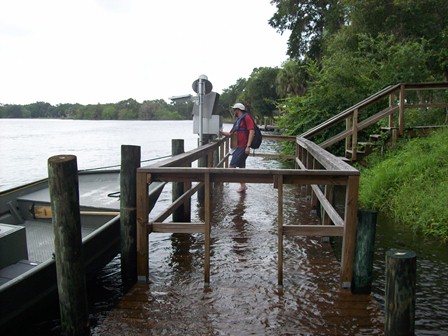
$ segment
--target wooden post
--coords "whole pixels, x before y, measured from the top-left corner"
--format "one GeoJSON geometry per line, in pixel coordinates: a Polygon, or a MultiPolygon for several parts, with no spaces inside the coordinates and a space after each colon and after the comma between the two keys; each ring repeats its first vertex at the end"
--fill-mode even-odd
{"type": "MultiPolygon", "coordinates": [[[[310,154],[307,150],[306,152],[306,161],[305,165],[306,169],[312,169],[312,162],[313,158],[312,154],[310,154]]],[[[306,196],[310,198],[309,199],[311,198],[312,190],[311,186],[308,182],[306,185],[306,196]]]]}
{"type": "MultiPolygon", "coordinates": [[[[217,148],[217,149],[213,151],[212,158],[212,167],[217,167],[218,164],[220,159],[219,156],[219,148],[217,148]]],[[[217,142],[217,136],[215,135],[211,135],[211,141],[216,142],[217,142]]]]}
{"type": "MultiPolygon", "coordinates": [[[[395,105],[395,93],[391,93],[389,97],[389,107],[392,109],[395,105]]],[[[389,115],[388,120],[388,126],[389,128],[394,126],[394,113],[393,113],[389,115]]]]}
{"type": "Polygon", "coordinates": [[[391,128],[391,146],[393,147],[397,144],[399,131],[396,127],[392,127],[394,128],[391,128]]]}
{"type": "Polygon", "coordinates": [[[136,203],[137,194],[136,187],[136,176],[137,170],[140,166],[141,156],[141,150],[139,146],[121,145],[121,150],[120,192],[120,222],[121,244],[121,274],[124,285],[127,287],[133,284],[137,281],[137,247],[136,220],[137,216],[136,203]]]}
{"type": "Polygon", "coordinates": [[[220,159],[220,157],[219,148],[217,148],[213,153],[213,167],[217,167],[219,163],[220,159]]]}
{"type": "Polygon", "coordinates": [[[205,196],[204,215],[205,221],[204,244],[204,286],[209,288],[210,282],[210,248],[211,240],[210,242],[211,234],[211,189],[210,174],[206,173],[204,177],[205,187],[205,196]]]}
{"type": "MultiPolygon", "coordinates": [[[[225,153],[224,153],[226,156],[228,152],[229,154],[230,148],[230,138],[227,138],[225,142],[225,153]]],[[[227,157],[224,164],[224,168],[228,168],[229,166],[229,158],[227,157]]]]}
{"type": "MultiPolygon", "coordinates": [[[[334,185],[325,185],[325,188],[324,193],[326,198],[333,206],[334,208],[334,185]]],[[[322,209],[321,215],[322,217],[322,225],[331,225],[331,220],[330,218],[323,208],[322,209]]]]}
{"type": "Polygon", "coordinates": [[[358,150],[358,109],[355,109],[353,112],[353,123],[352,128],[353,126],[352,141],[352,145],[351,143],[352,149],[352,160],[355,161],[357,160],[358,150]]]}
{"type": "Polygon", "coordinates": [[[81,221],[80,217],[78,173],[76,156],[71,155],[59,155],[48,158],[49,189],[51,201],[52,221],[54,233],[55,257],[57,276],[62,333],[66,335],[89,335],[89,327],[87,301],[85,273],[82,251],[81,221]]]}
{"type": "Polygon", "coordinates": [[[358,202],[359,176],[349,176],[346,191],[345,203],[344,230],[341,263],[341,286],[346,289],[351,288],[351,284],[353,273],[353,265],[355,245],[357,220],[358,202]]]}
{"type": "Polygon", "coordinates": [[[351,289],[354,294],[371,294],[374,251],[376,227],[377,213],[378,212],[366,210],[358,210],[358,219],[356,239],[352,284],[351,289]]]}
{"type": "Polygon", "coordinates": [[[385,300],[385,335],[392,335],[396,336],[407,335],[414,335],[415,329],[415,298],[416,276],[416,252],[399,250],[390,250],[386,252],[386,277],[385,300]]]}
{"type": "MultiPolygon", "coordinates": [[[[172,200],[173,202],[179,198],[184,192],[184,182],[172,182],[172,200]]],[[[173,156],[184,153],[184,139],[172,139],[172,154],[173,156]]],[[[184,222],[185,220],[184,216],[185,210],[184,203],[173,212],[172,216],[173,222],[184,222]]]]}
{"type": "MultiPolygon", "coordinates": [[[[345,139],[345,149],[344,156],[345,158],[347,154],[347,150],[349,150],[352,148],[351,145],[351,137],[349,134],[345,139]]],[[[346,119],[346,130],[350,130],[351,126],[351,121],[352,117],[350,116],[349,115],[346,119]]]]}
{"type": "MultiPolygon", "coordinates": [[[[203,205],[204,204],[205,192],[204,187],[201,187],[198,191],[197,195],[197,199],[199,203],[199,204],[203,205]]],[[[204,156],[206,157],[201,157],[198,161],[198,167],[207,167],[208,165],[208,155],[204,156]]],[[[207,144],[209,139],[208,135],[203,135],[202,138],[202,143],[203,145],[207,144]]]]}
{"type": "Polygon", "coordinates": [[[297,164],[297,160],[300,160],[301,154],[301,147],[297,144],[297,140],[295,143],[295,156],[294,165],[294,169],[298,169],[299,167],[298,162],[297,164]]]}
{"type": "Polygon", "coordinates": [[[281,289],[283,286],[283,175],[276,176],[277,180],[278,181],[274,181],[274,185],[276,185],[278,189],[278,247],[278,285],[281,289]]]}
{"type": "Polygon", "coordinates": [[[404,114],[405,106],[404,108],[405,98],[405,87],[403,84],[400,86],[399,101],[399,108],[398,125],[399,129],[398,130],[398,135],[401,136],[403,135],[404,131],[404,114]]]}
{"type": "MultiPolygon", "coordinates": [[[[310,193],[311,198],[310,203],[312,209],[315,210],[317,209],[318,203],[318,199],[312,188],[311,188],[310,193]]],[[[318,168],[319,164],[318,161],[313,157],[311,159],[311,166],[312,170],[320,169],[318,168]]],[[[311,187],[311,185],[309,186],[311,187]]]]}
{"type": "MultiPolygon", "coordinates": [[[[221,142],[220,146],[219,147],[219,160],[218,160],[219,162],[224,159],[225,155],[225,147],[224,142],[221,142]]],[[[225,164],[222,164],[221,167],[225,167],[225,164]]]]}
{"type": "Polygon", "coordinates": [[[149,277],[148,261],[149,247],[148,245],[149,241],[148,234],[150,233],[148,229],[149,200],[148,189],[148,177],[146,173],[137,171],[137,277],[139,282],[147,282],[149,277]]]}

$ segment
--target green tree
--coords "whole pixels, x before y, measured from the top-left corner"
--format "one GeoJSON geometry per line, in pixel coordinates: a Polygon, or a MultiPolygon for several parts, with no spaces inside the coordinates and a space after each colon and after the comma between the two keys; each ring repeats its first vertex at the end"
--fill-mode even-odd
{"type": "Polygon", "coordinates": [[[191,99],[190,101],[180,102],[173,102],[171,105],[172,109],[180,115],[184,120],[188,120],[192,119],[192,114],[194,102],[191,99]]]}
{"type": "Polygon", "coordinates": [[[440,77],[448,80],[448,2],[444,0],[355,0],[345,0],[349,14],[349,21],[353,31],[370,35],[374,37],[381,35],[393,35],[397,41],[406,42],[424,40],[426,41],[425,49],[432,52],[427,64],[429,69],[440,77]]]}
{"type": "Polygon", "coordinates": [[[126,100],[121,101],[116,104],[116,107],[118,111],[118,119],[123,120],[134,120],[138,118],[138,112],[140,108],[140,104],[134,99],[131,98],[126,100]]]}
{"type": "Polygon", "coordinates": [[[97,107],[98,106],[89,104],[89,105],[84,106],[80,109],[82,114],[82,119],[95,120],[99,118],[97,118],[98,112],[97,107]]]}
{"type": "Polygon", "coordinates": [[[286,31],[291,32],[288,42],[288,47],[287,54],[292,58],[297,58],[307,56],[313,59],[320,59],[323,54],[323,46],[325,37],[334,33],[339,30],[344,23],[344,8],[342,1],[334,0],[325,1],[321,0],[272,0],[270,3],[276,5],[277,11],[269,21],[270,25],[282,34],[286,31]]]}
{"type": "Polygon", "coordinates": [[[12,105],[6,104],[8,105],[4,105],[5,117],[8,118],[26,118],[26,113],[23,113],[23,110],[21,105],[12,105]]]}
{"type": "Polygon", "coordinates": [[[238,78],[236,83],[223,90],[222,94],[220,95],[219,104],[219,114],[224,116],[228,116],[231,108],[236,102],[240,101],[240,98],[245,88],[247,83],[247,79],[243,78],[238,78]]]}
{"type": "Polygon", "coordinates": [[[282,67],[278,73],[275,81],[276,85],[277,95],[282,98],[293,96],[303,96],[306,92],[306,87],[308,78],[308,74],[306,70],[306,62],[299,60],[293,60],[291,59],[285,62],[284,62],[282,67]]]}
{"type": "Polygon", "coordinates": [[[158,120],[183,119],[183,117],[177,112],[173,106],[169,104],[163,99],[157,99],[159,100],[144,101],[140,106],[138,114],[138,118],[144,120],[158,120]]]}
{"type": "Polygon", "coordinates": [[[25,106],[30,112],[31,119],[32,118],[47,118],[51,117],[53,106],[51,104],[44,102],[37,102],[32,104],[26,105],[25,106]]]}
{"type": "Polygon", "coordinates": [[[118,112],[114,104],[107,104],[103,107],[102,114],[102,119],[111,120],[116,120],[118,117],[118,112]]]}
{"type": "Polygon", "coordinates": [[[261,67],[254,69],[250,77],[247,81],[244,91],[239,98],[253,114],[254,116],[263,117],[265,116],[272,117],[276,108],[276,102],[278,98],[276,91],[276,77],[279,72],[279,68],[261,67]]]}

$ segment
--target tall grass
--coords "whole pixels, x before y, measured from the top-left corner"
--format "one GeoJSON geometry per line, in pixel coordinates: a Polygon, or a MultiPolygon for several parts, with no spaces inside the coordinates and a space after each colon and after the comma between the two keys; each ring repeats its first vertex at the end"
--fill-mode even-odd
{"type": "Polygon", "coordinates": [[[378,210],[390,216],[403,225],[407,225],[410,229],[448,241],[448,128],[434,133],[427,138],[409,139],[401,140],[397,147],[389,151],[385,156],[378,153],[368,158],[368,168],[361,169],[360,206],[378,210]]]}

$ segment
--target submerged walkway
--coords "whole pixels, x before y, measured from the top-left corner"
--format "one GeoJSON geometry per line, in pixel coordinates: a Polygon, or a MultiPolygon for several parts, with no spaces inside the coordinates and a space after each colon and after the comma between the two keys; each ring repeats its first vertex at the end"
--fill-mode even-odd
{"type": "MultiPolygon", "coordinates": [[[[204,242],[201,234],[186,235],[174,234],[150,234],[149,262],[150,284],[136,284],[105,317],[92,330],[92,335],[329,335],[383,335],[383,315],[377,302],[371,295],[353,295],[348,291],[340,289],[339,278],[340,264],[336,259],[331,245],[318,238],[284,237],[284,286],[281,290],[277,286],[277,194],[270,185],[252,184],[244,195],[236,193],[237,184],[224,184],[215,188],[213,202],[210,288],[204,288],[203,277],[204,242]]],[[[309,201],[299,187],[285,188],[284,218],[291,224],[317,224],[317,220],[310,207],[309,201]]],[[[167,204],[172,196],[165,190],[160,199],[167,204]]],[[[252,157],[247,163],[254,165],[264,165],[263,161],[252,157]]],[[[199,216],[200,210],[193,199],[192,206],[193,216],[199,216]]]]}

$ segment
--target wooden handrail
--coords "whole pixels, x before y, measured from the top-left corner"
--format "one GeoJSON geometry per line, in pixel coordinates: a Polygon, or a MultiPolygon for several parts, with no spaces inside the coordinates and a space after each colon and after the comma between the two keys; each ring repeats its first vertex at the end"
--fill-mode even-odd
{"type": "MultiPolygon", "coordinates": [[[[398,110],[398,105],[393,107],[389,107],[374,115],[364,120],[358,124],[357,130],[360,131],[372,125],[383,118],[392,114],[398,110]]],[[[322,148],[326,148],[340,141],[353,134],[353,129],[351,128],[339,133],[331,138],[321,143],[320,145],[322,148]]]]}
{"type": "Polygon", "coordinates": [[[360,109],[368,106],[384,98],[400,88],[400,84],[398,84],[393,86],[389,86],[367,98],[356,104],[350,107],[338,114],[328,119],[324,122],[299,135],[299,137],[307,138],[312,136],[324,130],[345,119],[352,114],[355,109],[360,109]]]}
{"type": "Polygon", "coordinates": [[[362,109],[377,103],[388,96],[390,97],[397,93],[399,97],[399,102],[398,106],[394,106],[391,100],[390,106],[365,120],[360,121],[360,123],[354,122],[352,127],[343,131],[321,143],[321,147],[325,148],[350,136],[355,137],[355,140],[352,145],[357,146],[357,132],[380,120],[386,116],[391,116],[399,108],[399,133],[402,134],[404,129],[404,109],[412,107],[425,108],[423,107],[434,108],[439,108],[448,107],[448,103],[422,103],[410,104],[406,102],[404,96],[406,91],[427,90],[448,89],[448,82],[430,82],[428,83],[402,83],[387,87],[336,115],[318,125],[303,133],[298,137],[309,138],[353,116],[354,112],[362,109]]]}
{"type": "MultiPolygon", "coordinates": [[[[177,167],[184,166],[191,163],[196,161],[212,152],[220,147],[226,140],[226,138],[221,138],[216,141],[206,144],[200,147],[196,148],[192,150],[169,158],[150,165],[152,167],[177,167]]],[[[148,166],[137,169],[139,170],[148,166]]]]}
{"type": "Polygon", "coordinates": [[[357,170],[332,154],[323,149],[322,147],[318,146],[313,142],[304,138],[297,138],[297,145],[303,148],[309,153],[327,170],[331,170],[345,172],[351,172],[355,174],[359,174],[358,170],[357,170]]]}
{"type": "Polygon", "coordinates": [[[212,187],[214,183],[231,182],[237,182],[273,184],[274,188],[278,188],[279,198],[278,213],[279,239],[279,285],[282,285],[283,278],[282,271],[282,262],[283,240],[280,236],[290,235],[342,236],[348,243],[344,245],[343,258],[341,266],[341,283],[345,287],[349,286],[352,275],[352,267],[354,251],[354,237],[345,238],[355,233],[356,223],[357,199],[357,185],[359,178],[359,171],[323,149],[318,145],[307,139],[291,137],[275,137],[275,141],[296,141],[296,145],[301,148],[301,156],[305,155],[306,162],[302,162],[303,158],[296,158],[298,165],[302,169],[245,169],[210,167],[203,167],[193,168],[187,165],[203,156],[208,155],[219,148],[221,157],[229,157],[223,150],[224,145],[228,151],[228,138],[224,138],[212,143],[149,166],[142,167],[137,170],[138,179],[138,204],[137,208],[138,234],[138,268],[139,278],[148,277],[148,234],[152,232],[193,232],[205,234],[205,243],[204,278],[205,284],[209,282],[210,207],[209,200],[212,187]],[[313,227],[309,225],[299,226],[283,224],[282,216],[283,206],[283,188],[284,184],[308,185],[320,201],[329,220],[326,224],[313,227]],[[199,182],[196,186],[189,190],[160,214],[152,222],[148,222],[147,214],[148,210],[146,191],[148,184],[154,182],[181,182],[188,183],[199,182]],[[162,223],[172,211],[195,192],[202,185],[206,190],[204,223],[162,223]],[[344,186],[348,191],[346,207],[343,218],[338,214],[329,198],[327,191],[323,194],[318,188],[323,185],[328,186],[344,186]]]}

